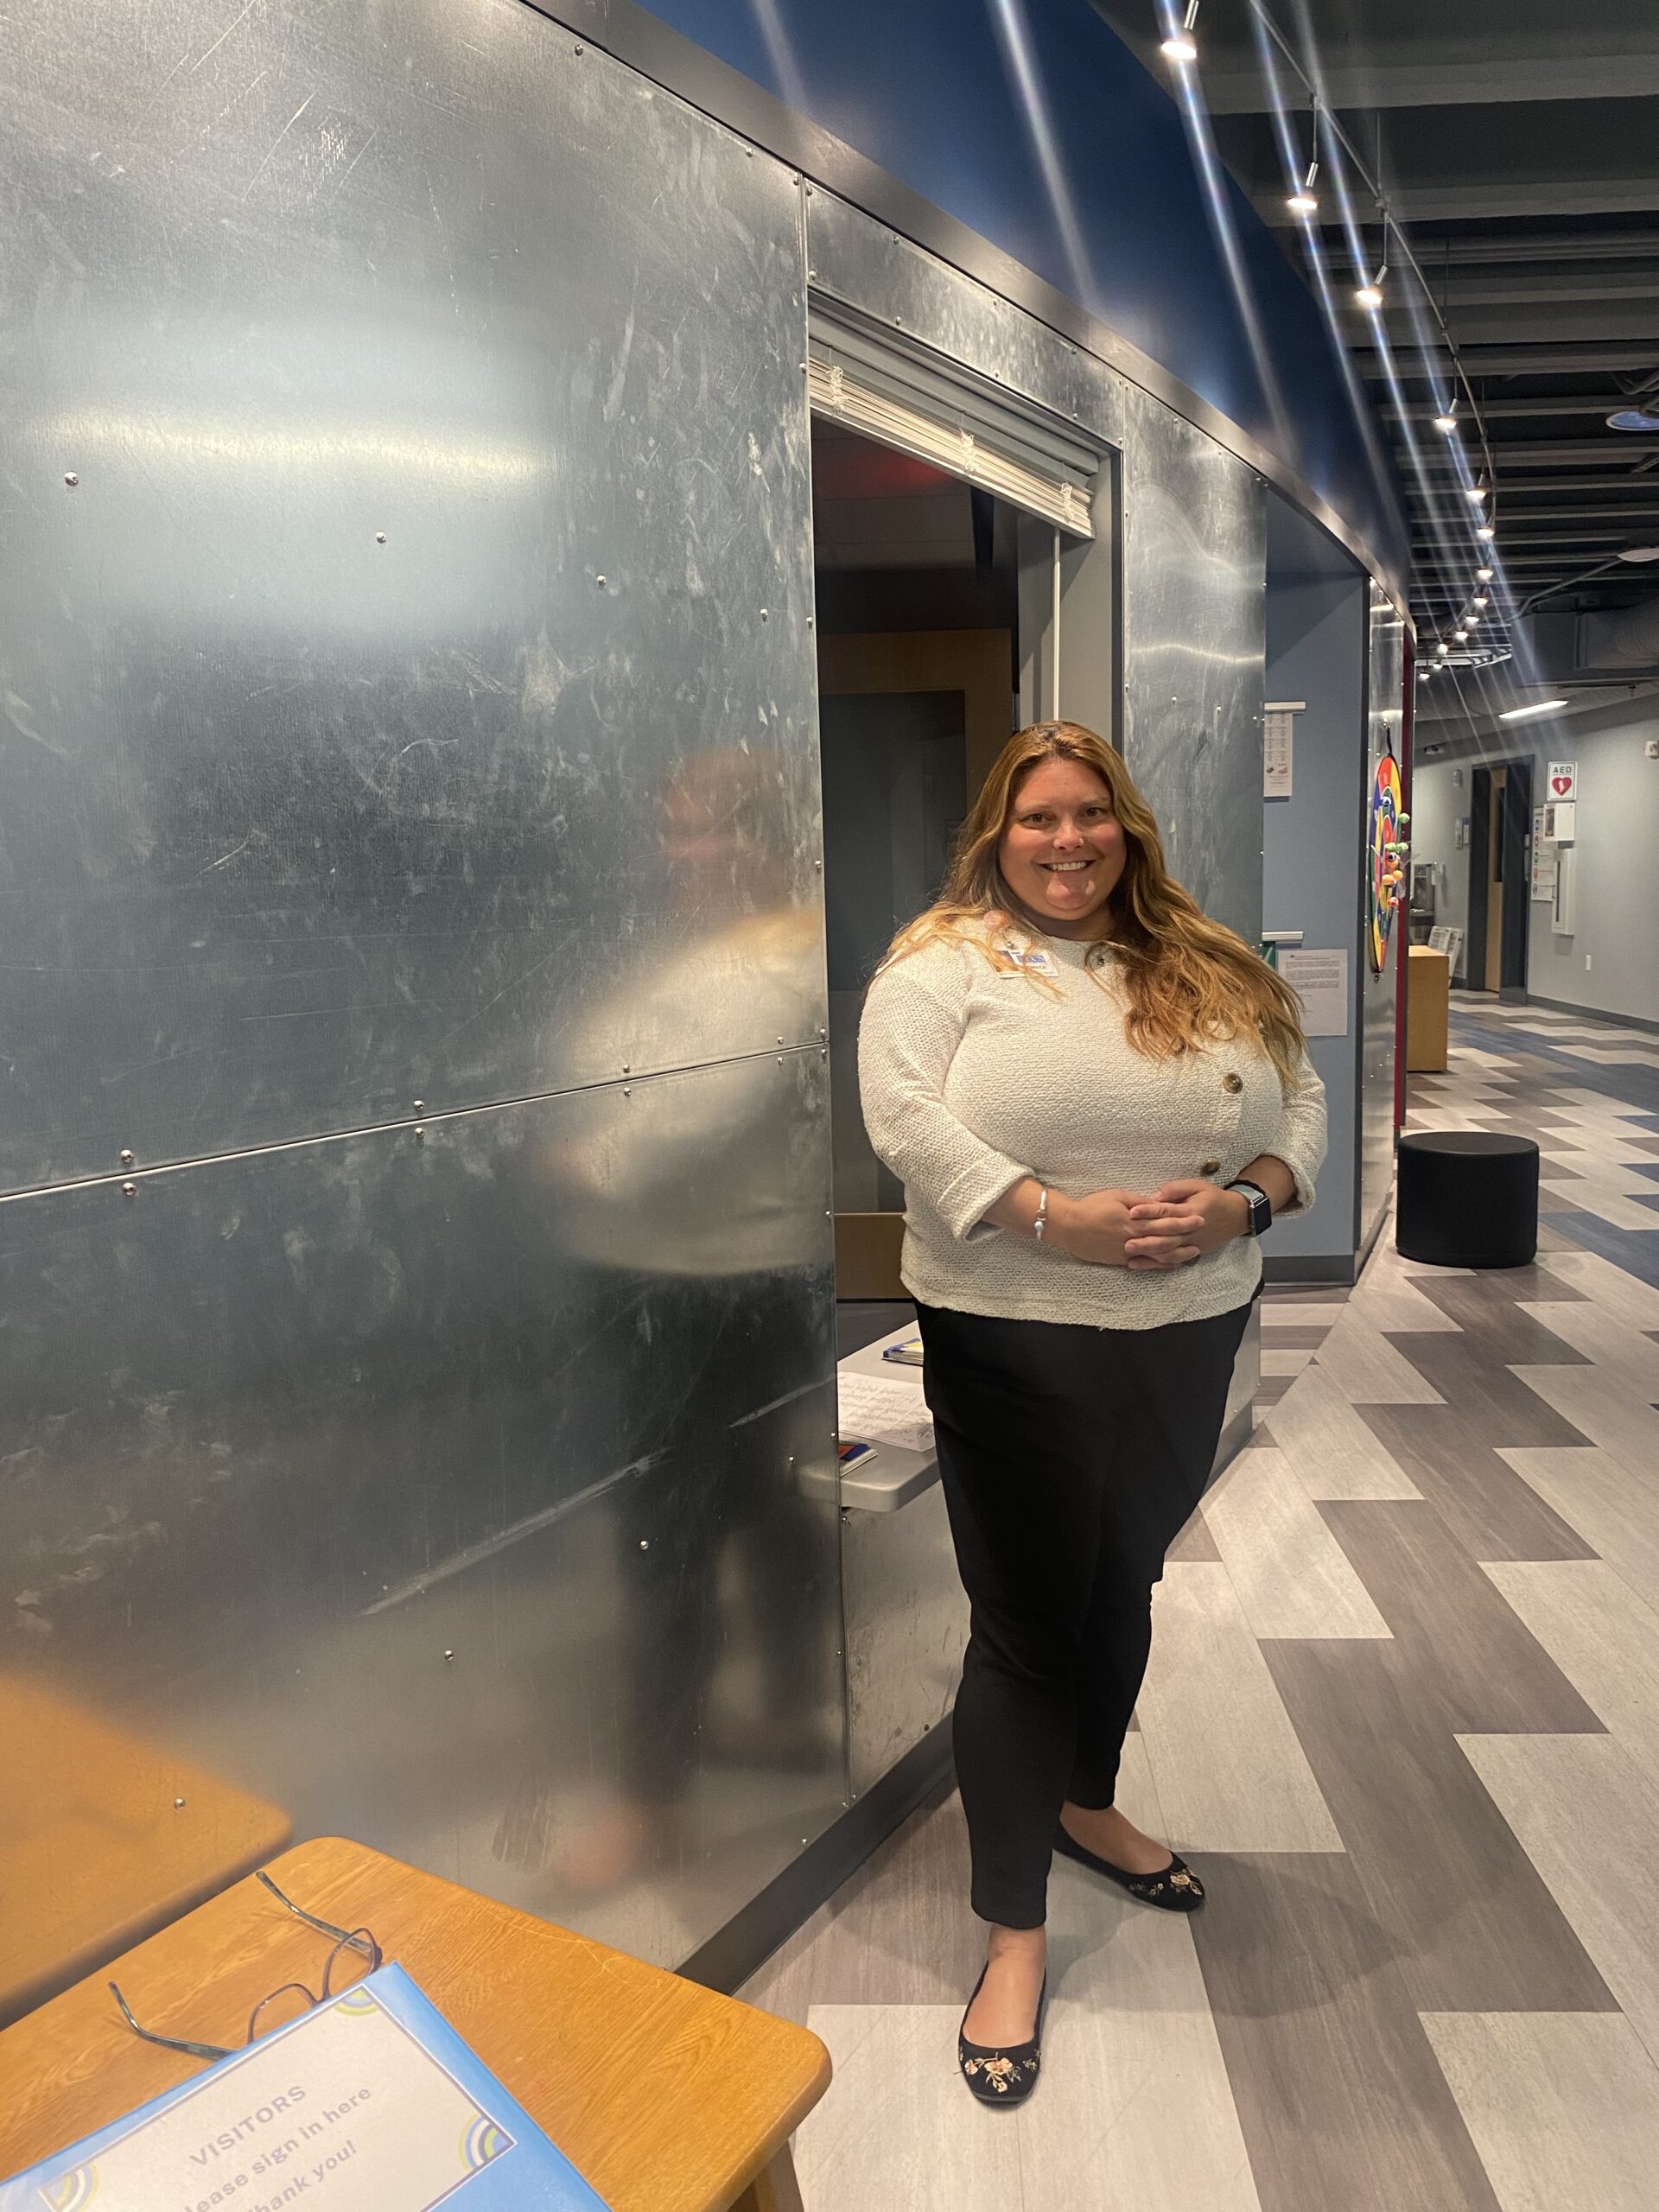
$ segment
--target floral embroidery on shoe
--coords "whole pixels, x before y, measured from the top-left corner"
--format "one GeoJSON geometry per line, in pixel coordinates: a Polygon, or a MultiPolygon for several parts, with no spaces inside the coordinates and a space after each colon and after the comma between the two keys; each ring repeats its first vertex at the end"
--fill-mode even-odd
{"type": "Polygon", "coordinates": [[[1038,2059],[1016,2060],[1002,2052],[988,2056],[967,2058],[963,2061],[963,2070],[969,2077],[983,2073],[989,2087],[1000,2094],[1006,2094],[1026,2075],[1034,2075],[1038,2069],[1038,2059]]]}

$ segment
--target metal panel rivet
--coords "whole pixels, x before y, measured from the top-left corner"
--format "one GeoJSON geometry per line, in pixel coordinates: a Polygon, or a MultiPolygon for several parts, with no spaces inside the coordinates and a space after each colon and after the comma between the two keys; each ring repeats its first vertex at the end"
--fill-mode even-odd
{"type": "Polygon", "coordinates": [[[605,589],[607,582],[607,579],[603,574],[599,574],[594,576],[595,588],[605,589]]]}
{"type": "Polygon", "coordinates": [[[424,1103],[423,1100],[417,1098],[412,1101],[412,1110],[415,1115],[419,1116],[424,1112],[424,1103]]]}
{"type": "Polygon", "coordinates": [[[582,56],[586,50],[582,44],[577,43],[573,50],[577,57],[582,56]]]}
{"type": "Polygon", "coordinates": [[[123,1195],[130,1199],[136,1197],[137,1185],[133,1181],[123,1182],[122,1188],[123,1195]]]}
{"type": "Polygon", "coordinates": [[[643,1552],[649,1551],[649,1539],[639,1539],[639,1548],[643,1552]]]}
{"type": "Polygon", "coordinates": [[[443,1657],[446,1662],[453,1662],[454,1656],[454,1649],[446,1648],[443,1652],[443,1657]]]}
{"type": "Polygon", "coordinates": [[[768,610],[763,607],[760,611],[760,619],[763,622],[768,620],[769,617],[768,610]]]}
{"type": "Polygon", "coordinates": [[[806,619],[806,626],[810,630],[815,626],[815,618],[810,614],[806,619]]]}
{"type": "Polygon", "coordinates": [[[124,1167],[131,1167],[135,1163],[135,1154],[130,1149],[123,1148],[119,1155],[120,1164],[124,1167]]]}
{"type": "Polygon", "coordinates": [[[384,544],[387,542],[385,531],[376,531],[376,543],[384,544]]]}
{"type": "Polygon", "coordinates": [[[417,1123],[413,1127],[413,1135],[417,1142],[423,1142],[426,1131],[423,1126],[417,1123]]]}
{"type": "Polygon", "coordinates": [[[182,1796],[176,1796],[174,1801],[174,1809],[184,1809],[186,1805],[186,1799],[182,1796]]]}
{"type": "Polygon", "coordinates": [[[67,486],[73,488],[78,486],[79,480],[77,472],[65,472],[64,481],[67,486]]]}
{"type": "Polygon", "coordinates": [[[624,1063],[621,1067],[621,1072],[626,1075],[631,1073],[631,1064],[624,1063]]]}
{"type": "Polygon", "coordinates": [[[631,1086],[626,1084],[623,1088],[623,1095],[625,1098],[631,1098],[632,1094],[631,1086]]]}

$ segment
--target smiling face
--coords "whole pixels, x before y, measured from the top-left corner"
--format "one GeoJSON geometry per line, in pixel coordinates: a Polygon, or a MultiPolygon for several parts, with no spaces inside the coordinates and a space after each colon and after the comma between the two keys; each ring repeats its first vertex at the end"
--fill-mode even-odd
{"type": "Polygon", "coordinates": [[[1054,759],[1040,761],[1019,785],[998,851],[1003,879],[1029,917],[1046,933],[1060,938],[1090,938],[1102,934],[1103,910],[1122,875],[1126,859],[1126,836],[1114,812],[1109,787],[1096,770],[1075,760],[1054,759]]]}

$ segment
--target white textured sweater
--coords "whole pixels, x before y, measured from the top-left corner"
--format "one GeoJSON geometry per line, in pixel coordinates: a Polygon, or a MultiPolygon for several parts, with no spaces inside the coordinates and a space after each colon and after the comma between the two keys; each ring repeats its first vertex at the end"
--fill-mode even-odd
{"type": "Polygon", "coordinates": [[[1224,1185],[1259,1154],[1281,1158],[1296,1179],[1295,1212],[1306,1209],[1325,1147],[1325,1090],[1306,1058],[1287,1087],[1259,1044],[1245,1037],[1158,1062],[1134,1050],[1125,1033],[1126,998],[1113,950],[1001,929],[988,941],[1007,957],[995,964],[976,944],[936,944],[885,969],[870,986],[860,1034],[860,1078],[864,1122],[875,1153],[905,1183],[906,1211],[901,1281],[921,1302],[980,1314],[1136,1329],[1221,1314],[1249,1301],[1262,1274],[1257,1241],[1244,1237],[1177,1271],[1150,1272],[1086,1263],[1024,1234],[987,1224],[987,1210],[1027,1174],[1071,1197],[1113,1187],[1147,1194],[1172,1179],[1202,1176],[1224,1185]]]}

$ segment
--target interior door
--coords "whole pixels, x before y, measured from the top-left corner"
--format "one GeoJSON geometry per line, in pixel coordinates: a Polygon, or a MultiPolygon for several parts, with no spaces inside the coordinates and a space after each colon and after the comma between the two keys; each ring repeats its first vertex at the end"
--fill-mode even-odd
{"type": "Polygon", "coordinates": [[[1503,976],[1503,922],[1504,864],[1503,820],[1507,770],[1501,768],[1491,771],[1484,860],[1486,899],[1484,988],[1495,995],[1501,989],[1503,976]]]}

